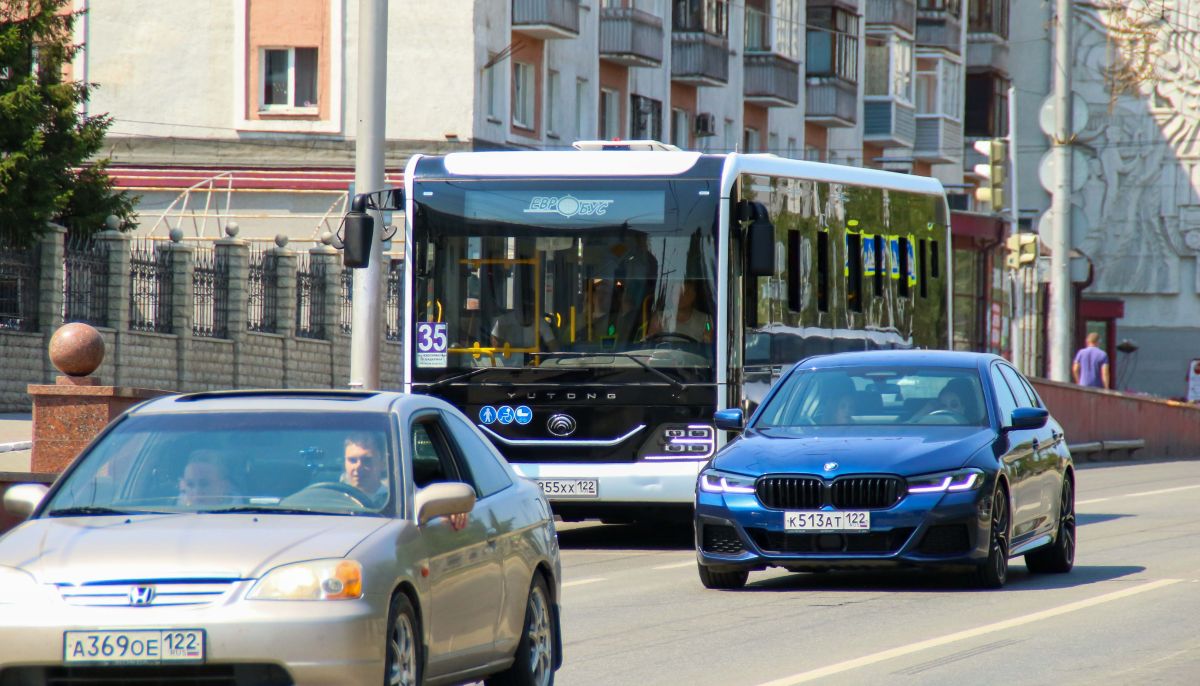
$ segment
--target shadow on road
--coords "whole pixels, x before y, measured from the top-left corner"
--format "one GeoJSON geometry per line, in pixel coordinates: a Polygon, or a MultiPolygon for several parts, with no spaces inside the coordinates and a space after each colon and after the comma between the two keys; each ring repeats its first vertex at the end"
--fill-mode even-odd
{"type": "MultiPolygon", "coordinates": [[[[972,574],[965,571],[957,573],[939,570],[899,569],[871,571],[836,571],[813,573],[795,573],[756,582],[753,572],[745,591],[750,592],[811,590],[816,591],[865,592],[895,591],[904,592],[986,592],[975,587],[972,574]]],[[[1076,566],[1069,574],[1030,574],[1018,558],[1011,561],[1008,582],[1003,591],[1042,590],[1083,586],[1128,576],[1145,571],[1143,566],[1076,566]]]]}
{"type": "Polygon", "coordinates": [[[1081,526],[1109,521],[1136,516],[1137,515],[1110,513],[1077,513],[1076,518],[1077,526],[1081,526]]]}
{"type": "Polygon", "coordinates": [[[694,532],[691,523],[632,524],[567,523],[556,523],[560,546],[565,549],[582,549],[669,550],[694,550],[694,532]]]}

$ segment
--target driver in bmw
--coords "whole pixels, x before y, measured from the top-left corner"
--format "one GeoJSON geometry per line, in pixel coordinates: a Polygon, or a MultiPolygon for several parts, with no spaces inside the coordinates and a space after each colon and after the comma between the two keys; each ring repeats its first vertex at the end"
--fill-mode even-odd
{"type": "MultiPolygon", "coordinates": [[[[377,507],[388,500],[388,487],[383,475],[386,468],[386,463],[376,438],[369,434],[352,434],[346,438],[344,450],[344,471],[340,479],[341,483],[351,486],[367,495],[366,504],[377,507]]],[[[465,528],[468,522],[468,514],[456,514],[448,517],[450,525],[456,532],[465,528]]]]}

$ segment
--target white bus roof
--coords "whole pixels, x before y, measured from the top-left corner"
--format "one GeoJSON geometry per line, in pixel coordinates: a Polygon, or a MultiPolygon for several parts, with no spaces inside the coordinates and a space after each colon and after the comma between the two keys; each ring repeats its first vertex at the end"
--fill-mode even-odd
{"type": "MultiPolygon", "coordinates": [[[[509,151],[450,153],[443,158],[446,171],[457,176],[526,177],[592,177],[665,176],[682,174],[695,166],[701,155],[697,152],[641,151],[509,151]]],[[[740,173],[760,174],[853,185],[860,185],[921,194],[944,195],[944,190],[940,182],[934,178],[848,166],[795,160],[768,154],[740,154],[714,155],[726,158],[723,177],[734,178],[740,173]]]]}

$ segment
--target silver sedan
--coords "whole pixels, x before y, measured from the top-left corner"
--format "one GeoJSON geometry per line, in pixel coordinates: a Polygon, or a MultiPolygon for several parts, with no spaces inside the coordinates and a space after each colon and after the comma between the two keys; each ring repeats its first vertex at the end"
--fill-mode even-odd
{"type": "Polygon", "coordinates": [[[8,489],[5,508],[29,519],[0,538],[0,684],[44,683],[68,676],[76,683],[193,679],[222,684],[439,684],[484,679],[490,684],[550,685],[561,662],[559,550],[551,512],[536,486],[515,474],[487,440],[451,406],[431,397],[369,392],[242,391],[169,396],[141,405],[115,420],[51,488],[29,484],[8,489]]]}

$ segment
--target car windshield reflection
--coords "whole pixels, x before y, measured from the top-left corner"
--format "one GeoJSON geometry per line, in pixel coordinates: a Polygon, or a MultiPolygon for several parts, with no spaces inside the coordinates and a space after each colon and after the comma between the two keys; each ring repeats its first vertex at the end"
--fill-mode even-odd
{"type": "Polygon", "coordinates": [[[130,417],[109,431],[69,474],[44,511],[50,517],[162,513],[241,513],[377,515],[394,512],[393,479],[395,460],[389,443],[386,416],[366,413],[248,413],[143,414],[130,417]]]}

